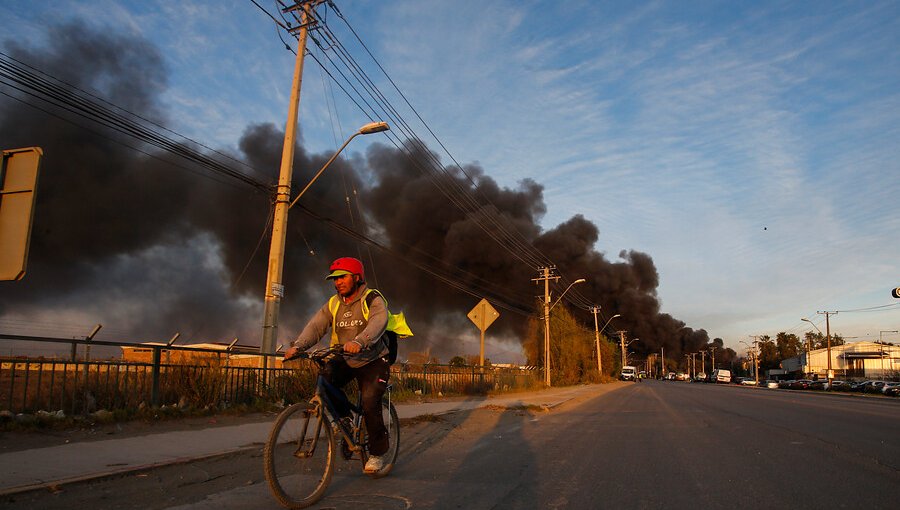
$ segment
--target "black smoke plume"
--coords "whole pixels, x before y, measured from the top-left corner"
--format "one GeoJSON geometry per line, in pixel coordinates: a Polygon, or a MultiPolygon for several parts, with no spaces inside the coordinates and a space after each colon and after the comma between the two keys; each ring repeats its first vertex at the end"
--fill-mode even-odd
{"type": "MultiPolygon", "coordinates": [[[[70,115],[0,83],[0,144],[4,148],[42,146],[44,154],[27,275],[21,282],[0,282],[0,330],[12,324],[45,324],[58,331],[40,331],[45,336],[66,336],[57,324],[77,321],[104,324],[108,339],[132,341],[163,340],[179,331],[188,342],[241,340],[243,344],[258,345],[269,241],[270,195],[216,175],[172,155],[70,115]]],[[[596,226],[580,215],[546,231],[538,225],[546,210],[540,185],[524,178],[517,189],[502,188],[478,166],[430,174],[403,150],[375,145],[362,157],[339,159],[304,197],[303,207],[376,240],[390,251],[369,246],[295,209],[289,223],[279,343],[288,342],[331,291],[323,277],[330,259],[351,254],[367,261],[369,282],[385,291],[392,309],[403,309],[417,334],[411,345],[442,357],[470,354],[457,349],[459,334],[473,331],[464,314],[480,299],[440,280],[423,268],[452,268],[459,284],[487,289],[514,304],[490,331],[514,342],[522,336],[528,312],[534,312],[543,288],[532,281],[539,272],[486,234],[477,222],[440,192],[451,187],[469,190],[482,207],[478,215],[491,215],[553,261],[561,274],[588,277],[579,292],[596,300],[605,315],[623,314],[614,326],[643,341],[631,348],[638,352],[657,352],[663,346],[673,358],[708,345],[709,336],[662,312],[656,293],[660,278],[649,254],[623,250],[614,262],[595,249],[600,234],[596,226]],[[359,197],[359,204],[346,205],[346,195],[359,197]]],[[[146,41],[73,24],[57,27],[47,47],[33,48],[7,42],[4,52],[61,80],[163,126],[169,119],[159,96],[166,84],[166,69],[159,51],[146,41]]],[[[252,177],[271,185],[277,180],[283,133],[269,123],[247,127],[233,156],[253,168],[252,177]]],[[[305,184],[331,154],[311,155],[298,146],[295,157],[294,189],[305,184]]],[[[592,326],[591,316],[582,309],[584,323],[592,326]]]]}

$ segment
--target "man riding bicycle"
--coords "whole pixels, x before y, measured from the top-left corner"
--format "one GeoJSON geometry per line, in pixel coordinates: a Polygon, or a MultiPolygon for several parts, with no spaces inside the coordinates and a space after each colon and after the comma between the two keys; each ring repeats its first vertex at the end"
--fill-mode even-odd
{"type": "MultiPolygon", "coordinates": [[[[385,336],[389,315],[386,303],[379,291],[367,288],[362,261],[349,257],[341,257],[332,262],[327,278],[333,281],[336,292],[312,317],[285,353],[284,360],[291,359],[315,344],[331,329],[331,345],[342,345],[344,356],[337,356],[326,365],[323,375],[326,381],[338,388],[342,388],[353,379],[357,381],[362,399],[362,408],[369,444],[369,456],[364,469],[366,473],[378,472],[384,465],[383,455],[388,449],[388,435],[382,415],[382,398],[385,392],[390,373],[389,350],[385,336]]],[[[351,415],[348,408],[336,409],[342,417],[351,415]]]]}

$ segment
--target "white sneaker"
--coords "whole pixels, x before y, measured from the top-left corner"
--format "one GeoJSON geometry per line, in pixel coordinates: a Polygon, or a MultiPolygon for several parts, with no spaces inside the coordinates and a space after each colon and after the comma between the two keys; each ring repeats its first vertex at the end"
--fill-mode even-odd
{"type": "Polygon", "coordinates": [[[385,467],[385,461],[384,457],[380,456],[370,455],[365,465],[364,470],[365,473],[375,473],[381,470],[385,467]]]}

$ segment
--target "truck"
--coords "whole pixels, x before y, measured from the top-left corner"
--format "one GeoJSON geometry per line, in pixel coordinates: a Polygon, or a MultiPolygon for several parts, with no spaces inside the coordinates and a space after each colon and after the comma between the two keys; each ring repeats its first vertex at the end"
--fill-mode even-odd
{"type": "Polygon", "coordinates": [[[621,380],[626,381],[635,381],[637,380],[636,376],[637,372],[635,366],[623,366],[621,370],[621,374],[620,376],[621,380]]]}
{"type": "Polygon", "coordinates": [[[731,382],[731,375],[730,370],[722,369],[714,369],[712,380],[716,383],[723,383],[727,384],[731,382]]]}

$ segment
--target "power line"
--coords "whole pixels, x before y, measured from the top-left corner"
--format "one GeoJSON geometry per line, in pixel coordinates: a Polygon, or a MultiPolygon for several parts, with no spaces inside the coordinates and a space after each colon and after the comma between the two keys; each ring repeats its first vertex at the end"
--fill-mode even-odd
{"type": "MultiPolygon", "coordinates": [[[[207,147],[147,119],[99,98],[95,95],[54,77],[0,51],[0,83],[58,109],[157,148],[195,164],[210,172],[235,180],[266,193],[270,193],[271,187],[265,183],[216,160],[189,145],[199,145],[219,155],[253,170],[249,165],[207,147]],[[189,143],[180,142],[167,136],[163,132],[172,133],[189,143]]],[[[26,101],[21,101],[29,106],[77,125],[74,121],[58,113],[45,109],[26,101]]]]}

